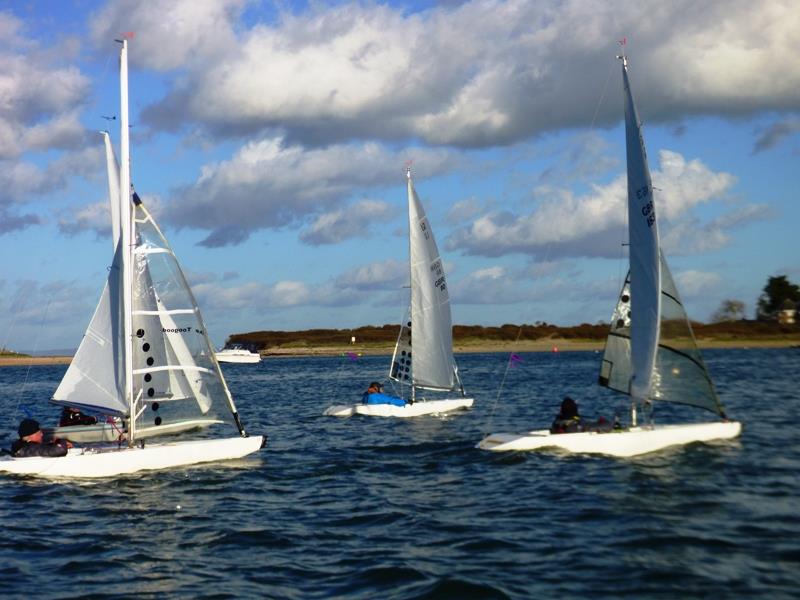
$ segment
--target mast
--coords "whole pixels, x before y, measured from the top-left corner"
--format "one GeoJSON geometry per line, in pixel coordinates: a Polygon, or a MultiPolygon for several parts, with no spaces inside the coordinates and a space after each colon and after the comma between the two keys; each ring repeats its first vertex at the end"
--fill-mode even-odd
{"type": "Polygon", "coordinates": [[[618,57],[622,62],[622,70],[624,90],[627,171],[628,217],[631,305],[631,356],[632,370],[630,385],[632,426],[636,424],[637,403],[648,401],[660,334],[661,306],[661,267],[658,228],[651,180],[641,128],[628,77],[628,63],[624,50],[618,57]]]}
{"type": "Polygon", "coordinates": [[[124,342],[124,385],[125,395],[129,409],[128,440],[129,446],[133,446],[135,439],[136,403],[133,397],[132,373],[133,369],[132,333],[132,258],[134,234],[131,213],[130,191],[131,187],[129,135],[127,39],[117,40],[121,44],[120,57],[120,150],[119,205],[122,253],[123,287],[122,301],[124,320],[123,336],[124,342]]]}
{"type": "MultiPolygon", "coordinates": [[[[414,332],[413,313],[413,303],[412,299],[414,282],[413,284],[412,259],[412,246],[411,233],[413,226],[412,219],[412,208],[413,186],[411,175],[411,160],[406,165],[407,189],[408,205],[409,227],[408,245],[409,269],[409,308],[408,321],[410,324],[412,337],[414,332]]],[[[414,377],[414,361],[412,358],[411,363],[411,379],[410,383],[411,389],[411,401],[415,403],[415,393],[416,389],[414,377]]]]}

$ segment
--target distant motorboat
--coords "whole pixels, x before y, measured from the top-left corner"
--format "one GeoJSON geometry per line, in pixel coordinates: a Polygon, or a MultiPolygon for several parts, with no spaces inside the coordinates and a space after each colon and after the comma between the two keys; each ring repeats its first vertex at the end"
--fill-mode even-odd
{"type": "Polygon", "coordinates": [[[240,346],[228,347],[214,353],[218,362],[248,364],[259,363],[261,360],[261,355],[250,351],[240,346]]]}

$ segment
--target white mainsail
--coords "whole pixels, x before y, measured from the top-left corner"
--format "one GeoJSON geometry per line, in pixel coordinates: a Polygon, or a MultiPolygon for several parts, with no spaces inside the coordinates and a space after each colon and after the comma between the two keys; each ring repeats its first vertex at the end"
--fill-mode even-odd
{"type": "Polygon", "coordinates": [[[449,296],[442,261],[430,225],[414,188],[409,170],[407,177],[409,224],[409,246],[411,289],[410,318],[401,329],[392,362],[390,373],[392,379],[408,383],[409,368],[413,387],[435,390],[449,391],[461,389],[452,349],[452,325],[449,296]]]}
{"type": "Polygon", "coordinates": [[[628,79],[627,60],[623,55],[623,76],[625,96],[626,139],[628,170],[628,204],[630,247],[630,269],[614,311],[602,363],[599,384],[631,395],[635,401],[655,400],[694,405],[724,416],[724,410],[718,398],[695,341],[690,323],[664,257],[660,251],[653,193],[641,129],[628,79]]]}
{"type": "Polygon", "coordinates": [[[628,78],[627,59],[623,56],[622,64],[625,98],[625,119],[627,162],[628,218],[630,265],[631,319],[634,324],[631,331],[631,350],[632,370],[630,384],[630,393],[634,400],[643,400],[649,397],[651,380],[659,338],[659,328],[661,305],[661,281],[658,226],[653,198],[653,190],[641,128],[628,78]]]}

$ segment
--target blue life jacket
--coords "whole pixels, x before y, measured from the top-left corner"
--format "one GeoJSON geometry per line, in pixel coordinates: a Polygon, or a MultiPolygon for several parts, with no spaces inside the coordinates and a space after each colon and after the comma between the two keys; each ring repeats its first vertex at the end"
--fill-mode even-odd
{"type": "Polygon", "coordinates": [[[396,397],[380,393],[371,393],[365,392],[362,397],[362,404],[389,404],[399,406],[405,406],[405,401],[401,398],[396,397]]]}

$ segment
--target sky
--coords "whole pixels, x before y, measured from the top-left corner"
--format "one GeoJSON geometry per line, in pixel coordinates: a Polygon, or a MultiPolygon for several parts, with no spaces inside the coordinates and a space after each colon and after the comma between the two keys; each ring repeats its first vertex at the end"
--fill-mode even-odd
{"type": "Polygon", "coordinates": [[[395,324],[404,317],[408,295],[408,231],[405,166],[408,161],[444,260],[455,323],[491,325],[545,322],[563,325],[608,321],[627,270],[625,150],[619,40],[625,38],[631,83],[647,145],[664,250],[690,317],[706,322],[724,299],[742,300],[750,316],[768,277],[782,274],[800,283],[798,246],[800,159],[800,7],[795,0],[653,1],[310,2],[237,0],[55,1],[0,3],[0,346],[20,350],[75,349],[98,301],[112,254],[102,129],[119,141],[118,37],[133,31],[129,45],[132,181],[169,240],[193,289],[215,346],[237,332],[395,324]]]}

